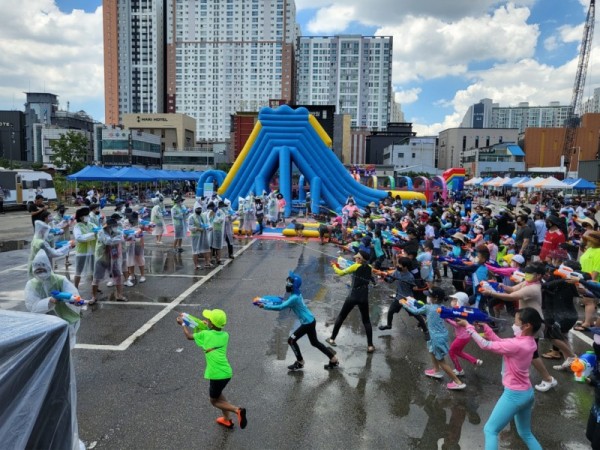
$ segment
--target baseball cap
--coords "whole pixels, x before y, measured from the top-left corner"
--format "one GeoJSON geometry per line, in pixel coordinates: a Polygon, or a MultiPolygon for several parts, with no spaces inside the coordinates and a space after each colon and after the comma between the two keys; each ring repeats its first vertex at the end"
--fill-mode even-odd
{"type": "Polygon", "coordinates": [[[514,261],[518,263],[518,264],[522,264],[526,261],[525,260],[523,256],[519,254],[515,254],[512,258],[512,261],[514,261]]]}
{"type": "Polygon", "coordinates": [[[209,320],[214,326],[218,328],[222,328],[226,325],[227,321],[226,313],[220,309],[215,309],[211,310],[204,310],[202,314],[205,318],[209,320]]]}
{"type": "Polygon", "coordinates": [[[456,292],[456,293],[449,296],[450,299],[453,299],[457,300],[457,304],[459,307],[466,306],[469,304],[469,298],[467,294],[463,292],[456,292]]]}

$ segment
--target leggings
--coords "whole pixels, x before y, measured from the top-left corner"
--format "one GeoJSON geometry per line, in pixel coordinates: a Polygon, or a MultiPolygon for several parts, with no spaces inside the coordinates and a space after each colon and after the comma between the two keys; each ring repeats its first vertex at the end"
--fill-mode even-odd
{"type": "Polygon", "coordinates": [[[353,308],[357,306],[359,310],[365,330],[367,336],[368,346],[373,346],[372,333],[372,326],[370,321],[368,300],[356,300],[349,297],[344,303],[336,319],[331,337],[331,339],[335,340],[344,321],[353,308]]]}
{"type": "Polygon", "coordinates": [[[541,446],[531,431],[531,417],[534,400],[534,395],[532,387],[525,391],[516,391],[505,388],[503,393],[493,410],[487,422],[484,427],[485,445],[486,450],[498,450],[498,434],[510,421],[514,417],[518,434],[523,439],[529,450],[542,450],[541,446]]]}
{"type": "Polygon", "coordinates": [[[451,345],[449,350],[449,354],[450,358],[454,364],[456,370],[461,371],[462,369],[459,361],[459,357],[466,360],[472,364],[476,364],[477,361],[478,360],[471,355],[463,351],[464,347],[470,342],[471,339],[470,336],[465,338],[455,338],[451,345]]]}
{"type": "Polygon", "coordinates": [[[228,255],[229,257],[233,256],[233,245],[231,241],[230,240],[229,236],[225,235],[225,240],[227,245],[228,251],[228,255]]]}
{"type": "Polygon", "coordinates": [[[298,361],[302,361],[303,357],[297,342],[301,338],[306,334],[307,335],[312,346],[316,348],[326,355],[329,359],[333,358],[335,354],[331,350],[318,340],[316,332],[316,320],[314,320],[308,324],[303,324],[292,333],[288,339],[288,343],[292,349],[298,361]]]}

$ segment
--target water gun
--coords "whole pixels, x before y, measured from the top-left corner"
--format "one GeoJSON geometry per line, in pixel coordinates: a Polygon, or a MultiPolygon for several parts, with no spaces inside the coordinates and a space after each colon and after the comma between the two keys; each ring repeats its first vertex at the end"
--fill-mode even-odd
{"type": "Polygon", "coordinates": [[[525,279],[525,273],[522,272],[517,270],[510,276],[510,280],[515,283],[520,283],[524,281],[525,279]]]}
{"type": "Polygon", "coordinates": [[[93,233],[97,233],[103,229],[100,227],[93,227],[92,230],[93,233]]]}
{"type": "Polygon", "coordinates": [[[473,265],[473,262],[465,258],[445,256],[441,256],[437,258],[439,262],[445,262],[451,264],[458,265],[469,266],[473,265]]]}
{"type": "Polygon", "coordinates": [[[349,267],[353,265],[353,262],[344,258],[340,255],[337,259],[332,262],[332,265],[336,267],[341,270],[347,269],[349,267]]]}
{"type": "Polygon", "coordinates": [[[256,306],[275,305],[279,305],[283,302],[283,298],[282,297],[274,296],[258,296],[254,298],[253,297],[252,303],[256,306]]]}
{"type": "Polygon", "coordinates": [[[134,236],[132,235],[136,234],[137,230],[133,229],[126,229],[122,231],[125,236],[134,236]]]}
{"type": "Polygon", "coordinates": [[[579,357],[575,357],[574,361],[571,364],[570,368],[574,374],[575,381],[583,383],[586,378],[590,376],[593,370],[596,365],[596,357],[593,351],[589,351],[579,357]]]}
{"type": "Polygon", "coordinates": [[[186,326],[193,329],[197,327],[201,321],[195,317],[187,313],[181,313],[182,321],[183,321],[182,326],[186,326]]]}
{"type": "Polygon", "coordinates": [[[71,221],[73,218],[73,216],[69,215],[65,215],[61,218],[65,221],[71,221]]]}
{"type": "Polygon", "coordinates": [[[479,284],[478,292],[482,292],[485,290],[491,290],[495,292],[503,292],[503,290],[500,286],[500,283],[496,281],[489,280],[487,281],[481,281],[479,284]]]}
{"type": "Polygon", "coordinates": [[[152,222],[148,220],[140,220],[139,222],[141,226],[149,228],[153,228],[157,225],[152,222]]]}
{"type": "Polygon", "coordinates": [[[400,303],[405,306],[409,306],[413,308],[419,308],[425,305],[424,304],[424,303],[412,297],[405,297],[407,298],[400,299],[400,303]]]}
{"type": "Polygon", "coordinates": [[[53,298],[61,302],[69,303],[78,306],[86,305],[86,301],[81,299],[80,295],[74,295],[70,293],[54,290],[49,293],[53,298]]]}
{"type": "Polygon", "coordinates": [[[65,231],[60,228],[50,228],[49,232],[54,235],[60,235],[64,233],[64,232],[65,231]]]}
{"type": "Polygon", "coordinates": [[[571,268],[561,264],[558,269],[553,272],[554,276],[560,277],[560,278],[568,280],[574,280],[578,282],[589,278],[589,276],[586,277],[584,274],[576,272],[571,268]]]}
{"type": "Polygon", "coordinates": [[[61,248],[65,246],[70,245],[71,241],[67,240],[63,240],[55,243],[55,248],[61,248]]]}
{"type": "Polygon", "coordinates": [[[440,306],[437,311],[442,319],[462,319],[466,320],[470,323],[479,322],[490,322],[498,319],[493,318],[476,308],[462,307],[457,307],[451,308],[440,306]]]}

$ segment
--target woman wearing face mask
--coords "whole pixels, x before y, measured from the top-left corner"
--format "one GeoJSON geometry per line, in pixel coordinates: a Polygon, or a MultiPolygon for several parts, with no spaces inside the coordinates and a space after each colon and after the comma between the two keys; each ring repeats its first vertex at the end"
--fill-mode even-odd
{"type": "Polygon", "coordinates": [[[96,244],[95,253],[95,262],[94,275],[92,283],[92,298],[88,304],[93,304],[97,301],[98,285],[101,280],[105,278],[107,272],[111,274],[113,283],[116,287],[116,301],[125,302],[128,300],[123,296],[123,276],[122,272],[123,262],[123,254],[122,249],[123,235],[118,226],[118,222],[115,218],[111,217],[106,222],[104,229],[99,231],[96,244]]]}
{"type": "Polygon", "coordinates": [[[191,243],[193,259],[195,270],[200,270],[200,265],[199,258],[202,254],[208,267],[211,267],[210,262],[210,249],[209,244],[206,238],[206,227],[202,220],[202,207],[198,204],[193,213],[188,219],[188,225],[191,235],[191,243]]]}
{"type": "MultiPolygon", "coordinates": [[[[509,302],[518,302],[518,309],[529,308],[536,309],[543,321],[542,302],[541,279],[545,272],[545,265],[541,263],[533,263],[524,268],[525,277],[524,281],[514,286],[499,285],[506,291],[502,293],[487,289],[481,293],[486,295],[509,302]]],[[[557,381],[551,376],[541,360],[537,348],[534,353],[532,363],[537,372],[541,375],[542,379],[541,383],[535,386],[537,391],[545,392],[557,385],[557,381]]],[[[541,329],[535,336],[537,342],[542,336],[541,329]]]]}
{"type": "Polygon", "coordinates": [[[445,290],[435,287],[430,290],[427,299],[427,304],[419,307],[414,306],[407,303],[402,303],[402,306],[408,311],[414,314],[419,314],[427,316],[427,324],[429,332],[429,340],[426,344],[431,357],[433,368],[425,370],[424,374],[429,377],[439,379],[443,378],[443,371],[450,377],[452,381],[446,385],[449,390],[461,390],[466,388],[466,384],[460,380],[445,359],[449,352],[449,339],[448,332],[440,315],[437,311],[438,307],[446,298],[445,290]]]}
{"type": "Polygon", "coordinates": [[[73,229],[73,233],[76,244],[75,249],[76,253],[75,260],[75,271],[74,284],[77,289],[82,276],[93,274],[94,262],[94,254],[96,243],[96,234],[93,230],[94,226],[90,221],[89,216],[90,212],[89,208],[85,207],[77,210],[75,216],[76,224],[73,229]]]}
{"type": "Polygon", "coordinates": [[[524,308],[517,311],[513,328],[515,338],[500,339],[487,324],[483,325],[484,337],[480,336],[474,326],[461,319],[456,321],[458,325],[465,327],[467,332],[480,348],[503,355],[503,379],[504,391],[493,410],[484,428],[485,438],[485,450],[498,449],[498,434],[514,417],[518,433],[530,450],[542,450],[541,446],[531,431],[531,417],[534,400],[534,392],[531,386],[529,374],[529,367],[531,363],[531,356],[537,349],[537,345],[533,336],[541,329],[542,319],[538,311],[532,308],[524,308]]]}
{"type": "Polygon", "coordinates": [[[164,232],[164,214],[165,212],[163,203],[159,197],[152,198],[152,202],[154,206],[152,207],[150,220],[155,226],[152,233],[155,237],[157,245],[162,245],[162,236],[164,232]]]}
{"type": "Polygon", "coordinates": [[[300,327],[292,332],[288,340],[288,344],[292,349],[297,360],[287,368],[291,371],[295,371],[303,369],[305,362],[297,342],[301,338],[305,335],[307,335],[312,346],[318,349],[329,358],[329,363],[324,366],[325,369],[332,369],[339,366],[339,362],[334,351],[323,344],[318,340],[316,329],[316,319],[312,313],[305,304],[300,289],[302,282],[301,277],[290,271],[286,282],[286,293],[291,294],[288,298],[280,304],[259,304],[260,307],[266,310],[280,311],[288,308],[292,310],[300,322],[300,327]]]}

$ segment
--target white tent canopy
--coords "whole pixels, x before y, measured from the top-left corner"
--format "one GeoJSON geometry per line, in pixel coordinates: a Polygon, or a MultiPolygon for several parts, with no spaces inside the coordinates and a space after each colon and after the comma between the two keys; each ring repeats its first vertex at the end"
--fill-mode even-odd
{"type": "Polygon", "coordinates": [[[480,183],[483,179],[484,178],[479,177],[475,177],[465,182],[464,185],[472,185],[480,183]]]}
{"type": "Polygon", "coordinates": [[[525,183],[518,183],[515,187],[522,188],[531,188],[535,187],[539,184],[545,180],[541,177],[537,177],[525,183]]]}
{"type": "Polygon", "coordinates": [[[483,183],[484,186],[495,186],[495,183],[497,183],[504,180],[504,178],[502,177],[497,177],[493,179],[483,183]]]}
{"type": "Polygon", "coordinates": [[[545,189],[560,189],[571,188],[568,184],[561,181],[553,177],[550,177],[535,185],[536,188],[545,189]]]}

